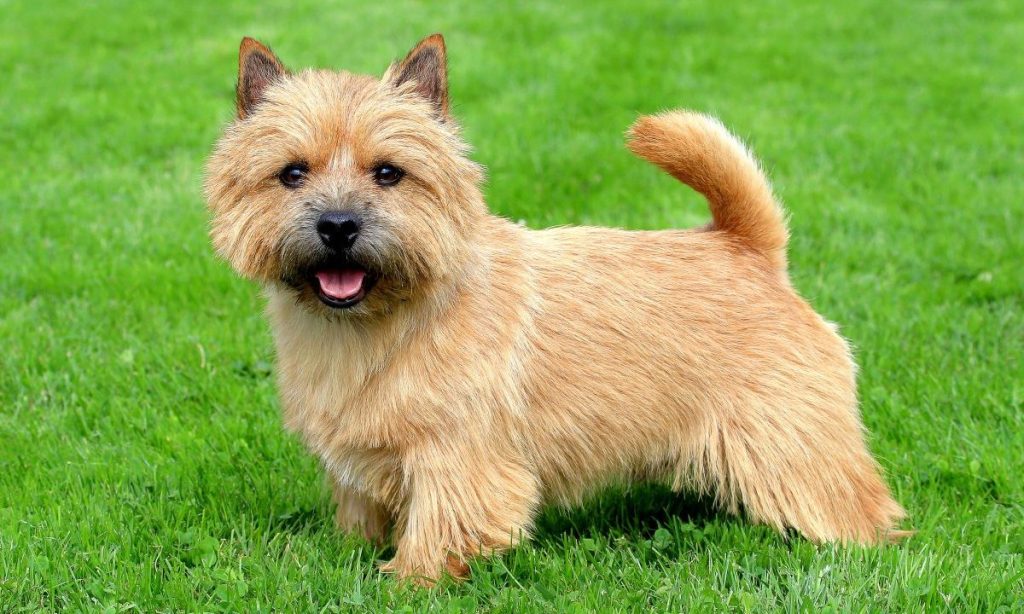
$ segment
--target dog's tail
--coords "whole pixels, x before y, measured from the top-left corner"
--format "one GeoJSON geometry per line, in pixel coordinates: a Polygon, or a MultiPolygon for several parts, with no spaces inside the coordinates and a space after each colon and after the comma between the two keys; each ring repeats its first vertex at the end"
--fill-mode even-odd
{"type": "Polygon", "coordinates": [[[779,269],[785,269],[788,233],[782,209],[775,199],[768,181],[756,160],[743,144],[716,119],[699,113],[679,110],[639,118],[628,132],[628,147],[637,155],[657,165],[677,179],[704,195],[709,203],[713,220],[711,228],[730,233],[766,255],[779,269]]]}

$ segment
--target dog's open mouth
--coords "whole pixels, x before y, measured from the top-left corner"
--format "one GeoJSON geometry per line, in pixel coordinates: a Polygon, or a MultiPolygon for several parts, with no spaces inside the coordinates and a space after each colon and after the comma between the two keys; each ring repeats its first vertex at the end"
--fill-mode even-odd
{"type": "Polygon", "coordinates": [[[364,299],[377,279],[359,266],[348,265],[343,267],[318,269],[314,272],[310,282],[319,299],[329,307],[342,309],[353,307],[364,299]]]}

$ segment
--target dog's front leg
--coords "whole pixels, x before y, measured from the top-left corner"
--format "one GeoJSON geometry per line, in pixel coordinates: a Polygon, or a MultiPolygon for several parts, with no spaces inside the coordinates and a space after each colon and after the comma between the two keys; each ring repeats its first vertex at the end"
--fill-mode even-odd
{"type": "Polygon", "coordinates": [[[333,498],[336,504],[335,521],[338,528],[347,533],[355,533],[378,545],[383,545],[386,539],[390,521],[388,514],[382,506],[365,495],[339,483],[336,479],[332,478],[333,498]]]}
{"type": "Polygon", "coordinates": [[[407,492],[401,516],[396,526],[396,556],[382,567],[382,571],[395,573],[399,578],[410,578],[422,584],[430,584],[446,572],[456,578],[464,578],[469,572],[467,561],[475,555],[499,553],[513,546],[525,537],[531,526],[540,495],[536,477],[523,459],[498,442],[489,441],[485,446],[450,441],[424,446],[410,453],[406,460],[407,492]]]}

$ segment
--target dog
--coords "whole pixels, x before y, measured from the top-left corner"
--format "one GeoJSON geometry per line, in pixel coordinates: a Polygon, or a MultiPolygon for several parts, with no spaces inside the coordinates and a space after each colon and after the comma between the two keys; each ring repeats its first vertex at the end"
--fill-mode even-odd
{"type": "Polygon", "coordinates": [[[225,130],[208,162],[205,184],[213,247],[240,275],[263,285],[275,344],[284,421],[322,461],[333,487],[338,527],[384,544],[390,536],[397,550],[381,570],[428,584],[443,576],[466,577],[471,557],[503,552],[527,537],[542,504],[575,505],[607,484],[652,481],[710,496],[725,509],[783,532],[794,530],[811,541],[872,544],[906,535],[895,528],[903,516],[866,445],[856,397],[855,368],[847,342],[799,296],[788,279],[786,217],[756,159],[717,120],[696,112],[674,111],[639,118],[628,132],[628,148],[706,197],[713,221],[698,229],[639,232],[585,226],[532,230],[489,213],[482,196],[483,168],[472,160],[449,108],[446,48],[441,35],[428,36],[378,78],[321,69],[290,73],[269,48],[247,37],[240,46],[235,118],[225,130]]]}

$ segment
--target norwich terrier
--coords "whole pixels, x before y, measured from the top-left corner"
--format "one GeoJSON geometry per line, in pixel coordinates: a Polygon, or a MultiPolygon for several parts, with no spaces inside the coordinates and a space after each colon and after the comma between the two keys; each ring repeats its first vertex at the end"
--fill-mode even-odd
{"type": "Polygon", "coordinates": [[[904,512],[894,500],[866,446],[857,407],[854,364],[846,341],[796,293],[787,276],[785,216],[756,160],[716,119],[678,110],[640,118],[629,131],[629,148],[707,197],[713,221],[704,228],[648,232],[566,227],[533,231],[489,213],[482,197],[483,170],[472,159],[449,110],[445,44],[433,34],[378,78],[319,70],[290,73],[267,47],[247,37],[240,48],[236,119],[228,126],[208,164],[205,192],[212,212],[212,243],[240,274],[264,286],[276,346],[280,392],[285,421],[322,460],[333,482],[339,527],[398,547],[383,569],[427,583],[445,573],[463,577],[474,554],[501,552],[529,536],[534,518],[545,502],[571,506],[605,485],[645,479],[712,496],[724,508],[780,530],[794,529],[810,540],[869,544],[903,534],[893,529],[904,512]]]}

